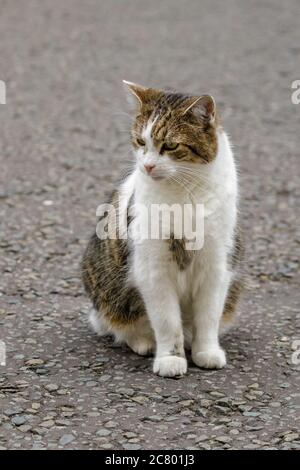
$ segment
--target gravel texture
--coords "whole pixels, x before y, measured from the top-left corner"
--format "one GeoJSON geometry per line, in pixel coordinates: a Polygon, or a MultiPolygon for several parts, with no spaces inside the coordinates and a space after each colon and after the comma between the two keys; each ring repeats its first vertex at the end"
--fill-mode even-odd
{"type": "Polygon", "coordinates": [[[0,104],[0,210],[1,214],[0,267],[0,337],[7,345],[7,365],[0,367],[0,449],[210,449],[300,449],[299,424],[299,365],[292,363],[293,341],[299,340],[299,235],[296,230],[299,217],[299,147],[300,107],[291,103],[291,82],[299,78],[299,1],[261,0],[219,2],[214,0],[150,1],[40,0],[0,0],[0,78],[7,84],[7,105],[0,104]],[[87,239],[96,224],[95,210],[126,166],[129,157],[127,108],[121,83],[123,78],[145,84],[169,86],[197,93],[212,93],[219,105],[225,126],[232,136],[241,174],[241,215],[246,232],[250,278],[238,327],[221,341],[228,353],[228,367],[221,371],[204,371],[190,365],[187,376],[179,380],[159,378],[151,373],[151,359],[138,357],[125,347],[116,347],[110,339],[98,339],[87,326],[88,303],[80,283],[78,266],[87,239]]]}

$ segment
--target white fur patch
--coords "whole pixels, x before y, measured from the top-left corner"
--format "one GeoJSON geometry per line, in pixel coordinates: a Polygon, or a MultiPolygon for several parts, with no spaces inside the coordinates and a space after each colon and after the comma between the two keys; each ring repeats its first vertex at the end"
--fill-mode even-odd
{"type": "MultiPolygon", "coordinates": [[[[134,194],[134,202],[149,207],[153,204],[204,204],[205,210],[204,235],[204,247],[196,252],[191,263],[184,271],[180,271],[171,256],[168,243],[164,240],[143,240],[132,244],[131,268],[129,282],[136,286],[143,297],[150,322],[156,338],[156,357],[153,370],[161,375],[169,376],[180,375],[186,373],[186,360],[182,357],[178,357],[177,351],[182,348],[184,339],[183,328],[189,332],[188,342],[192,344],[192,355],[196,364],[202,367],[223,367],[226,363],[225,354],[219,346],[219,328],[228,289],[233,275],[229,270],[227,260],[233,247],[237,212],[237,175],[232,152],[227,135],[222,131],[218,131],[218,152],[215,160],[208,164],[198,166],[191,183],[183,187],[164,180],[158,182],[141,172],[138,166],[134,172],[125,182],[120,190],[126,201],[134,194]],[[195,332],[191,340],[191,331],[195,332]]],[[[148,147],[149,158],[158,158],[152,147],[151,133],[154,121],[150,121],[142,133],[148,147]]],[[[138,215],[131,224],[139,224],[138,215]]]]}
{"type": "Polygon", "coordinates": [[[153,149],[153,143],[151,133],[152,135],[152,129],[154,125],[158,118],[158,116],[152,120],[149,120],[144,128],[142,132],[142,136],[146,143],[148,148],[151,150],[153,149]]]}

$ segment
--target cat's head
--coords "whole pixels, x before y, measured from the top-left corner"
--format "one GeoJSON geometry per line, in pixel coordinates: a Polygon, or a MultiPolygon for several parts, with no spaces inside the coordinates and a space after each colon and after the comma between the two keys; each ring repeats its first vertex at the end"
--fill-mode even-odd
{"type": "Polygon", "coordinates": [[[136,157],[138,167],[142,173],[154,179],[176,178],[177,174],[186,175],[186,180],[189,173],[202,165],[208,164],[215,159],[217,152],[217,122],[215,102],[212,96],[206,95],[201,96],[189,95],[171,91],[165,91],[152,88],[146,88],[139,85],[124,81],[135,101],[137,110],[131,131],[132,143],[136,157]]]}

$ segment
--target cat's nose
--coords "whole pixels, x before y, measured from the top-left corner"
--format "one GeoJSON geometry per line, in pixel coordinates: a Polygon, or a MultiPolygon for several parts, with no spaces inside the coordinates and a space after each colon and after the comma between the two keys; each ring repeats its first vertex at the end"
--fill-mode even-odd
{"type": "Polygon", "coordinates": [[[150,174],[153,169],[154,169],[156,165],[146,164],[145,163],[144,167],[147,173],[150,174]]]}

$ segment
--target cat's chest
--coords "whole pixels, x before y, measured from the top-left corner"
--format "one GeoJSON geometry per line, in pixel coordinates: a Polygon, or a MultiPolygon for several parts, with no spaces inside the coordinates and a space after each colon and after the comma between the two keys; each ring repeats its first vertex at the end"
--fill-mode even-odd
{"type": "Polygon", "coordinates": [[[198,288],[202,284],[204,279],[205,279],[207,262],[206,255],[203,250],[200,250],[195,252],[191,252],[190,262],[186,265],[184,269],[180,269],[177,265],[177,270],[173,270],[174,276],[174,281],[177,287],[178,295],[183,302],[185,298],[189,299],[193,294],[194,290],[198,288]]]}
{"type": "Polygon", "coordinates": [[[187,242],[188,249],[193,249],[192,244],[188,242],[194,239],[196,234],[198,237],[196,249],[200,249],[203,244],[205,234],[215,233],[220,231],[226,216],[226,208],[222,209],[222,199],[216,192],[212,192],[201,190],[185,191],[184,193],[173,191],[164,191],[158,190],[150,194],[145,191],[135,195],[134,212],[135,220],[134,224],[139,227],[143,227],[143,233],[149,233],[150,238],[166,240],[170,238],[181,239],[185,239],[187,242]]]}

